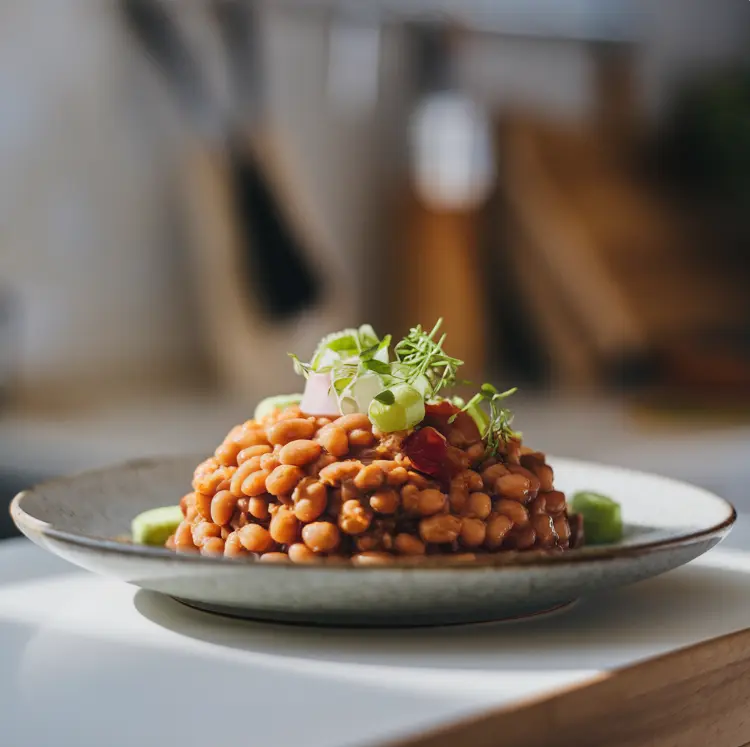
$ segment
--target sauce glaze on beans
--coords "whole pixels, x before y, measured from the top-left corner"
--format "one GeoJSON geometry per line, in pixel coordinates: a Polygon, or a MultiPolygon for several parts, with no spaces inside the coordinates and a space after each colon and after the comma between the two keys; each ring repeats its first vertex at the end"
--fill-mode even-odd
{"type": "Polygon", "coordinates": [[[184,520],[165,544],[171,550],[216,556],[258,558],[265,562],[311,563],[322,559],[365,565],[421,561],[441,556],[469,560],[483,555],[522,550],[566,551],[573,537],[564,493],[554,489],[553,472],[542,454],[511,441],[488,459],[484,444],[446,426],[445,438],[456,451],[455,468],[448,476],[420,473],[402,447],[409,433],[383,434],[373,429],[366,414],[357,413],[336,418],[307,417],[296,405],[266,416],[261,422],[251,420],[234,427],[212,455],[194,469],[193,490],[179,501],[184,520]]]}

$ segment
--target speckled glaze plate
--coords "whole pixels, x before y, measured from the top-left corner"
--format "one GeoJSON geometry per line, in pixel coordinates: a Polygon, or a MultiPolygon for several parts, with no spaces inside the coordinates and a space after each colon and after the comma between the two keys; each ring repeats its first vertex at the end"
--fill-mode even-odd
{"type": "Polygon", "coordinates": [[[556,475],[556,487],[567,492],[588,488],[609,495],[621,503],[626,527],[625,538],[616,545],[586,548],[553,555],[526,553],[499,556],[472,563],[354,567],[322,564],[302,566],[265,564],[251,561],[174,554],[163,549],[137,546],[116,538],[127,535],[132,517],[149,508],[172,504],[186,492],[197,457],[143,460],[49,482],[18,494],[11,505],[11,515],[21,531],[39,545],[84,568],[174,597],[192,606],[241,617],[308,624],[388,626],[449,624],[519,618],[561,608],[581,597],[655,576],[687,563],[715,546],[728,534],[737,516],[731,504],[705,490],[662,477],[577,461],[549,458],[556,475]]]}

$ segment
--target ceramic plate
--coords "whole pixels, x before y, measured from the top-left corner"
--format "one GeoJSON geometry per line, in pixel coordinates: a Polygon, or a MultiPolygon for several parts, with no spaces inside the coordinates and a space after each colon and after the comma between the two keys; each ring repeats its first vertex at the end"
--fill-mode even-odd
{"type": "Polygon", "coordinates": [[[608,495],[621,503],[626,527],[625,538],[616,545],[586,548],[552,556],[533,553],[498,556],[487,561],[454,565],[366,567],[312,565],[302,566],[265,564],[249,561],[175,554],[162,549],[138,546],[116,539],[128,533],[132,517],[148,508],[175,503],[188,489],[196,457],[139,461],[49,482],[16,495],[10,510],[20,530],[39,545],[84,568],[174,597],[188,604],[208,610],[257,619],[322,624],[391,626],[445,624],[515,618],[557,609],[581,597],[654,576],[691,561],[721,541],[729,532],[737,514],[730,504],[705,490],[662,477],[577,461],[551,458],[558,489],[568,492],[588,488],[608,495]]]}

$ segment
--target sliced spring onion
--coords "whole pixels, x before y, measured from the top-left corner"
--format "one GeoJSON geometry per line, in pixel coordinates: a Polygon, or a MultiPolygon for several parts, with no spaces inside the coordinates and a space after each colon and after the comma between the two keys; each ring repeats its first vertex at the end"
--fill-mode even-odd
{"type": "Polygon", "coordinates": [[[162,546],[183,520],[183,515],[179,506],[168,506],[148,510],[136,516],[133,520],[131,526],[132,541],[139,544],[162,546]]]}
{"type": "Polygon", "coordinates": [[[372,372],[368,372],[357,377],[348,385],[344,389],[338,397],[339,407],[342,414],[350,414],[356,412],[367,412],[371,402],[379,392],[383,391],[384,385],[382,378],[377,374],[372,372]]]}
{"type": "Polygon", "coordinates": [[[414,427],[425,418],[425,407],[423,395],[414,387],[404,384],[399,384],[375,397],[370,404],[368,414],[371,421],[381,432],[392,432],[404,430],[414,427]],[[392,393],[392,397],[388,396],[388,392],[392,393]]]}
{"type": "MultiPolygon", "coordinates": [[[[338,361],[351,359],[356,357],[363,351],[379,345],[380,341],[371,325],[363,325],[358,329],[350,328],[327,335],[318,344],[310,364],[313,370],[320,371],[333,365],[338,361]]],[[[387,363],[387,344],[384,359],[383,352],[379,349],[374,357],[387,363]]]]}
{"type": "Polygon", "coordinates": [[[573,494],[570,505],[571,512],[583,515],[584,529],[587,544],[607,544],[619,541],[623,535],[623,525],[620,505],[609,497],[589,491],[581,491],[573,494]]]}
{"type": "Polygon", "coordinates": [[[255,407],[254,417],[257,421],[268,415],[276,409],[283,409],[294,404],[298,404],[302,401],[303,395],[295,393],[296,394],[277,395],[265,398],[255,407]]]}
{"type": "Polygon", "coordinates": [[[380,340],[371,325],[367,324],[362,324],[357,331],[362,348],[368,348],[379,344],[380,340]]]}

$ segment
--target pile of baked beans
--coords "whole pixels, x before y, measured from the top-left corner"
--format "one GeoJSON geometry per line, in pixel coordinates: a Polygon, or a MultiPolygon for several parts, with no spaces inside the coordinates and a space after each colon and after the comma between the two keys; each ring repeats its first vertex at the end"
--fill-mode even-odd
{"type": "Polygon", "coordinates": [[[439,479],[416,469],[404,446],[407,433],[381,434],[374,429],[366,414],[352,414],[334,418],[306,416],[294,405],[260,420],[250,420],[233,428],[213,456],[199,464],[194,473],[192,489],[180,502],[184,519],[166,545],[177,551],[229,557],[255,557],[264,562],[309,563],[324,558],[363,564],[415,561],[437,555],[470,561],[480,554],[532,550],[563,551],[574,544],[564,493],[554,489],[553,472],[542,454],[511,440],[494,457],[487,459],[484,443],[447,424],[444,429],[456,466],[450,476],[439,479]]]}

